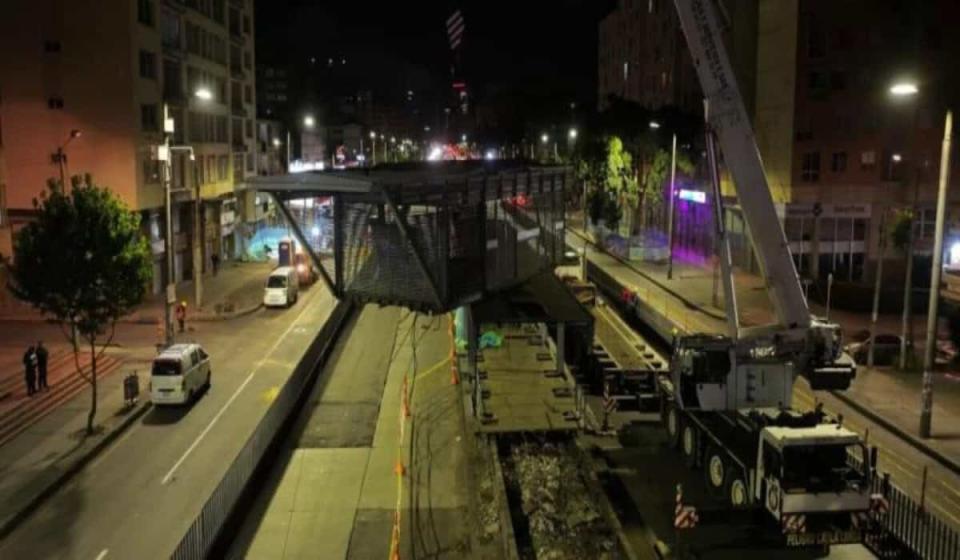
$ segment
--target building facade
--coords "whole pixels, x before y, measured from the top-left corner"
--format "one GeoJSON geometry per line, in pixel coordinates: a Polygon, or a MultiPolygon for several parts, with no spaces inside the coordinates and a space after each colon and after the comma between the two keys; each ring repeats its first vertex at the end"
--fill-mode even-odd
{"type": "Polygon", "coordinates": [[[14,0],[5,4],[0,30],[0,134],[6,162],[7,205],[13,230],[31,218],[33,199],[45,189],[47,180],[64,174],[91,173],[97,183],[113,190],[128,206],[140,213],[155,256],[153,291],[161,291],[164,268],[164,191],[162,163],[157,160],[157,146],[163,143],[164,115],[172,119],[176,128],[170,143],[180,147],[171,162],[174,279],[189,279],[195,267],[206,270],[214,253],[228,259],[239,250],[237,196],[242,196],[245,178],[256,173],[253,25],[253,0],[31,0],[14,0]]]}

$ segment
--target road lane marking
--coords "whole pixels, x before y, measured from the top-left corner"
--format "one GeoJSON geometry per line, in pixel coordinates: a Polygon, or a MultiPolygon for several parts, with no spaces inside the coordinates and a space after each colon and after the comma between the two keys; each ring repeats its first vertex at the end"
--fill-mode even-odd
{"type": "Polygon", "coordinates": [[[282,342],[286,340],[287,335],[291,332],[307,311],[311,309],[309,306],[305,306],[295,319],[275,342],[273,346],[264,355],[264,356],[250,372],[244,381],[231,396],[206,427],[162,479],[161,484],[166,486],[172,479],[174,474],[177,470],[206,436],[230,406],[242,392],[253,378],[256,373],[273,353],[282,342]]]}
{"type": "Polygon", "coordinates": [[[103,549],[96,558],[95,560],[103,560],[108,554],[108,549],[103,549]]]}

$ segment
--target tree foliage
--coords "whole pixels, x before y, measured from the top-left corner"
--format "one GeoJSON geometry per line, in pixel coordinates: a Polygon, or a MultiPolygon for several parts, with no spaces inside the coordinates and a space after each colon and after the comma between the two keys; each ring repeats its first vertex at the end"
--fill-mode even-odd
{"type": "Polygon", "coordinates": [[[68,194],[51,181],[51,188],[35,201],[36,219],[18,233],[14,246],[15,260],[11,267],[10,290],[15,296],[55,319],[63,328],[73,347],[78,371],[91,385],[93,395],[87,429],[92,434],[96,405],[96,360],[112,338],[116,322],[143,299],[150,274],[151,259],[149,246],[139,229],[139,215],[130,211],[107,189],[94,185],[89,175],[82,181],[75,176],[72,189],[68,194]],[[82,340],[91,353],[91,373],[85,374],[79,366],[79,344],[82,340]],[[106,336],[106,340],[98,352],[96,344],[106,336]]]}
{"type": "MultiPolygon", "coordinates": [[[[642,199],[644,204],[654,210],[662,206],[664,198],[664,191],[670,176],[672,156],[670,151],[659,149],[654,154],[651,165],[647,169],[642,181],[642,199]]],[[[694,165],[687,154],[678,150],[676,157],[677,173],[691,174],[694,170],[694,165]]]]}
{"type": "Polygon", "coordinates": [[[910,231],[913,226],[913,220],[914,218],[912,209],[896,209],[890,228],[890,236],[891,244],[902,253],[906,253],[910,239],[910,231]]]}
{"type": "Polygon", "coordinates": [[[605,188],[614,195],[622,202],[631,206],[635,206],[639,200],[639,193],[638,184],[631,154],[625,150],[622,140],[617,136],[610,136],[607,141],[605,157],[605,165],[603,179],[605,188]]]}

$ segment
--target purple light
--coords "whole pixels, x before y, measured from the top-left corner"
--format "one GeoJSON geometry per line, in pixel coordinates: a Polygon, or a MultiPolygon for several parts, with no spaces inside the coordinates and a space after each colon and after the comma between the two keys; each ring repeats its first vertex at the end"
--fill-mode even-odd
{"type": "Polygon", "coordinates": [[[700,204],[706,204],[706,197],[705,192],[701,191],[682,189],[680,189],[678,195],[679,199],[697,203],[700,204]]]}

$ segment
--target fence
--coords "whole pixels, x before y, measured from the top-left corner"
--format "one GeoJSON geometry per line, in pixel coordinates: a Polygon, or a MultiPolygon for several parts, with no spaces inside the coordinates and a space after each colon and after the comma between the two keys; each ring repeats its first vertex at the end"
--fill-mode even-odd
{"type": "Polygon", "coordinates": [[[171,556],[172,560],[200,560],[208,557],[222,530],[257,467],[261,463],[265,452],[273,442],[301,398],[316,369],[332,348],[336,335],[351,313],[352,305],[339,301],[315,340],[284,386],[228,469],[222,480],[204,505],[199,516],[195,519],[171,556]]]}
{"type": "MultiPolygon", "coordinates": [[[[904,558],[915,557],[930,560],[955,560],[960,558],[960,534],[942,520],[927,511],[900,489],[890,484],[886,494],[890,506],[886,514],[876,514],[875,518],[882,530],[874,534],[868,534],[864,544],[880,558],[904,558]]],[[[877,477],[873,482],[872,492],[881,493],[884,482],[877,477]]]]}

